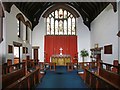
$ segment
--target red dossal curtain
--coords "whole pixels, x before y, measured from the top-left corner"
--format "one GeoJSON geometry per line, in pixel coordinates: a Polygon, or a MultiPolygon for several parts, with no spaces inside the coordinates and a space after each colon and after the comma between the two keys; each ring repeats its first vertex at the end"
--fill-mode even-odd
{"type": "Polygon", "coordinates": [[[46,34],[44,42],[45,48],[44,46],[44,51],[46,55],[45,59],[46,57],[46,61],[44,62],[50,62],[50,57],[54,54],[60,54],[60,50],[58,49],[62,48],[63,50],[62,49],[62,54],[67,54],[71,55],[72,61],[73,62],[74,62],[73,58],[77,56],[77,36],[47,36],[46,34]]]}

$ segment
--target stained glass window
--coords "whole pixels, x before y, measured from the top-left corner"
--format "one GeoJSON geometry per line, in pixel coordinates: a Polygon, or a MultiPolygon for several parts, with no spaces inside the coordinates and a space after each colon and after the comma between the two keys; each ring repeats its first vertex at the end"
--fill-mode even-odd
{"type": "Polygon", "coordinates": [[[55,20],[55,35],[58,35],[58,20],[55,20]]]}
{"type": "Polygon", "coordinates": [[[64,20],[64,34],[67,35],[67,20],[64,20]]]}
{"type": "Polygon", "coordinates": [[[49,36],[50,32],[50,18],[48,16],[47,21],[47,33],[49,36]]]}
{"type": "Polygon", "coordinates": [[[76,35],[76,18],[68,11],[61,8],[58,9],[49,14],[47,18],[46,17],[47,27],[47,35],[76,35]]]}
{"type": "Polygon", "coordinates": [[[51,21],[51,34],[54,35],[54,18],[52,16],[51,21]]]}

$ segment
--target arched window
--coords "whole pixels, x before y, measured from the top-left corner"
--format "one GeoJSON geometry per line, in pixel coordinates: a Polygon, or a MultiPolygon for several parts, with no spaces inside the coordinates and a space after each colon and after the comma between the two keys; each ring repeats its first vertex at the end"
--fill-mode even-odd
{"type": "Polygon", "coordinates": [[[50,13],[46,19],[47,25],[47,35],[76,35],[76,18],[68,11],[64,9],[60,8],[58,9],[57,9],[51,13],[50,13]]]}
{"type": "Polygon", "coordinates": [[[27,40],[30,44],[31,40],[30,42],[31,38],[31,32],[32,26],[29,21],[27,21],[25,22],[26,28],[26,42],[27,40]]]}
{"type": "Polygon", "coordinates": [[[17,33],[18,37],[22,38],[21,37],[23,36],[21,34],[22,32],[21,27],[22,29],[21,24],[23,23],[25,24],[25,20],[22,14],[20,13],[19,12],[16,16],[17,20],[17,33]],[[22,22],[22,23],[21,23],[21,22],[22,22]]]}

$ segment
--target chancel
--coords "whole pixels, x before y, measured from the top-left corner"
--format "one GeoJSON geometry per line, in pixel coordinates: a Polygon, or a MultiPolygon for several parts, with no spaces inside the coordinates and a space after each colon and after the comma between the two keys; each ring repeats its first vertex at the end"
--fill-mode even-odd
{"type": "Polygon", "coordinates": [[[36,0],[29,2],[29,0],[16,2],[14,1],[9,2],[9,0],[1,0],[0,3],[0,59],[2,72],[1,83],[2,87],[0,89],[4,90],[13,89],[17,89],[21,90],[26,89],[43,89],[41,88],[56,89],[60,88],[63,89],[75,89],[77,88],[82,89],[86,89],[90,90],[93,89],[120,90],[120,37],[120,26],[119,28],[120,22],[120,5],[119,0],[113,2],[108,0],[104,2],[99,1],[95,0],[89,0],[92,2],[88,2],[88,0],[84,0],[84,2],[80,2],[83,0],[75,1],[61,2],[61,0],[57,0],[58,2],[51,1],[49,2],[39,2],[36,0]]]}

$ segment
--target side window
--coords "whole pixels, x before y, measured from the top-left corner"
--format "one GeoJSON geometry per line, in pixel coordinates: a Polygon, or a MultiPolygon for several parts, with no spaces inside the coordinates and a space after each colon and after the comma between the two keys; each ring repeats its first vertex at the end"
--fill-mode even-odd
{"type": "Polygon", "coordinates": [[[26,42],[28,39],[28,26],[26,24],[26,42]]]}
{"type": "Polygon", "coordinates": [[[19,12],[16,16],[17,22],[17,33],[16,33],[18,37],[22,39],[23,35],[23,23],[25,26],[25,20],[22,14],[20,13],[19,12]]]}
{"type": "Polygon", "coordinates": [[[20,30],[21,32],[21,28],[20,25],[21,27],[20,22],[21,22],[19,18],[17,21],[17,33],[18,37],[21,37],[20,33],[21,34],[21,33],[20,30]]]}
{"type": "Polygon", "coordinates": [[[19,12],[16,16],[17,20],[17,33],[16,33],[18,37],[22,39],[23,40],[28,41],[26,42],[30,42],[31,38],[31,34],[29,33],[32,31],[30,31],[32,28],[32,24],[27,20],[26,22],[24,16],[20,13],[19,12]]]}
{"type": "Polygon", "coordinates": [[[31,42],[31,30],[32,26],[29,21],[26,21],[25,26],[26,24],[26,31],[25,29],[26,33],[25,37],[26,35],[26,42],[27,40],[30,44],[31,42]]]}

